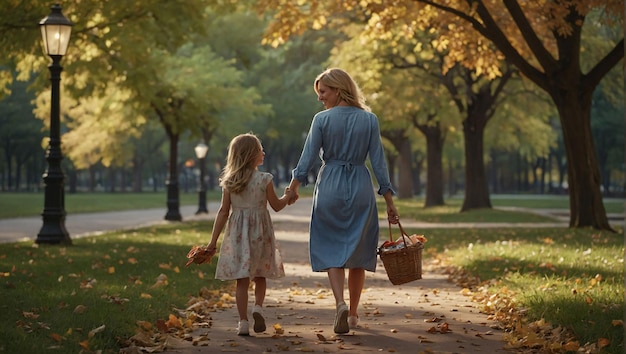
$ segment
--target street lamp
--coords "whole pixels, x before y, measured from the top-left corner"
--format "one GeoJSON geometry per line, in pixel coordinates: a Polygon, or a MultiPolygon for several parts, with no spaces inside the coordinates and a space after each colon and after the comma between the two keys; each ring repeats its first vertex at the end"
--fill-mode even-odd
{"type": "Polygon", "coordinates": [[[62,69],[60,62],[61,58],[66,54],[70,36],[72,23],[62,14],[60,5],[56,4],[51,6],[51,13],[39,22],[41,30],[45,53],[51,57],[53,63],[49,66],[51,86],[50,136],[46,156],[48,166],[43,176],[45,187],[43,218],[43,225],[36,238],[36,243],[60,244],[58,243],[71,244],[71,239],[65,227],[65,219],[66,213],[64,205],[64,175],[60,165],[62,159],[60,131],[60,76],[62,69]]]}
{"type": "Polygon", "coordinates": [[[199,191],[198,189],[199,201],[198,210],[195,214],[208,213],[206,202],[206,186],[205,179],[206,157],[209,148],[205,143],[200,143],[194,148],[197,159],[198,158],[199,161],[200,176],[199,191]]]}

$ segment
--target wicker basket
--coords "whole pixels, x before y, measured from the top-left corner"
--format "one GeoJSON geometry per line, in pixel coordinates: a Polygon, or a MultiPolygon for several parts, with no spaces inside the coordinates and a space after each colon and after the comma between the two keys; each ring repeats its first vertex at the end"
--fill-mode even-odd
{"type": "MultiPolygon", "coordinates": [[[[382,247],[379,247],[378,252],[387,273],[389,279],[393,285],[401,285],[422,278],[422,259],[423,243],[419,243],[415,245],[407,245],[405,238],[402,237],[406,247],[395,250],[388,250],[383,252],[382,247]]],[[[408,236],[398,220],[398,225],[403,236],[408,236]]],[[[389,223],[390,240],[393,242],[393,238],[391,228],[391,223],[389,223]]]]}

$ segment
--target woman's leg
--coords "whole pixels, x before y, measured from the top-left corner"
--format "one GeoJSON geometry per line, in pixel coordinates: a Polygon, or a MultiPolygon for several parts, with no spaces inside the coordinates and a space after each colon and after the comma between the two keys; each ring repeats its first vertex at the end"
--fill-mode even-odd
{"type": "Polygon", "coordinates": [[[341,303],[344,302],[344,292],[345,272],[343,268],[331,268],[327,270],[329,281],[337,305],[341,303]]]}
{"type": "Polygon", "coordinates": [[[250,278],[241,278],[236,280],[236,303],[239,315],[240,320],[248,320],[247,312],[248,298],[248,290],[250,282],[250,278]]]}
{"type": "Polygon", "coordinates": [[[333,328],[334,326],[334,332],[338,334],[349,333],[348,314],[349,310],[344,300],[344,293],[345,271],[343,268],[330,268],[328,271],[328,275],[330,283],[336,302],[336,313],[333,328]]]}
{"type": "Polygon", "coordinates": [[[358,316],[358,308],[363,287],[364,287],[365,275],[365,270],[362,268],[353,268],[349,269],[348,278],[348,288],[349,292],[350,304],[349,312],[350,316],[358,316]]]}

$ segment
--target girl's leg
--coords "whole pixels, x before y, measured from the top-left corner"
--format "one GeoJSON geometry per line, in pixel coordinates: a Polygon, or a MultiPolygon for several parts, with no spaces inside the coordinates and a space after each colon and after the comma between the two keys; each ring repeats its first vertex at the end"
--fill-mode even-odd
{"type": "Polygon", "coordinates": [[[349,269],[348,278],[348,286],[350,302],[350,316],[358,316],[358,308],[363,287],[364,287],[365,274],[365,270],[362,268],[355,268],[349,269]]]}
{"type": "Polygon", "coordinates": [[[254,321],[254,331],[258,333],[265,332],[266,328],[265,320],[262,313],[262,306],[265,298],[266,292],[266,277],[254,277],[255,287],[255,304],[253,308],[252,314],[254,321]]]}
{"type": "Polygon", "coordinates": [[[261,306],[262,308],[266,294],[266,278],[262,277],[256,277],[253,279],[255,283],[255,305],[261,306]]]}
{"type": "Polygon", "coordinates": [[[236,303],[240,319],[241,320],[248,320],[247,312],[248,300],[248,290],[250,282],[250,278],[241,278],[236,280],[236,303]]]}

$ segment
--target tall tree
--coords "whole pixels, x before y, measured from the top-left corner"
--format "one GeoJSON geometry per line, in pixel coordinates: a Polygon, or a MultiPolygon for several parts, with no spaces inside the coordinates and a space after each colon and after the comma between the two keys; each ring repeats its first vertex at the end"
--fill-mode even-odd
{"type": "Polygon", "coordinates": [[[397,1],[392,8],[377,1],[332,1],[305,7],[283,6],[279,0],[260,1],[259,6],[277,10],[276,18],[269,30],[268,38],[278,45],[292,34],[311,26],[324,25],[329,13],[360,10],[368,16],[372,28],[384,30],[401,21],[409,33],[416,28],[436,28],[442,31],[441,44],[449,48],[449,65],[459,62],[494,76],[500,75],[493,65],[502,55],[525,76],[548,93],[557,109],[561,123],[567,155],[570,204],[570,226],[611,230],[601,196],[599,170],[591,128],[591,100],[593,92],[601,80],[624,56],[623,36],[615,40],[607,38],[607,51],[602,53],[598,61],[583,64],[581,59],[583,51],[582,32],[587,19],[595,26],[617,23],[621,24],[624,7],[623,1],[613,0],[531,1],[507,0],[431,0],[397,1]],[[481,37],[493,43],[498,50],[493,52],[481,37]],[[602,16],[587,16],[601,11],[602,16]]]}
{"type": "Polygon", "coordinates": [[[242,73],[234,67],[232,62],[218,57],[209,46],[196,46],[190,43],[181,48],[173,57],[164,52],[154,51],[149,60],[150,64],[129,74],[138,82],[144,82],[143,89],[134,93],[137,112],[148,117],[156,117],[164,128],[169,141],[168,185],[167,202],[168,210],[164,219],[176,221],[182,220],[179,208],[178,165],[178,143],[182,134],[189,131],[192,136],[206,138],[210,128],[224,120],[242,121],[242,117],[253,120],[256,115],[268,113],[269,107],[259,103],[260,97],[256,90],[242,86],[242,73]]]}

